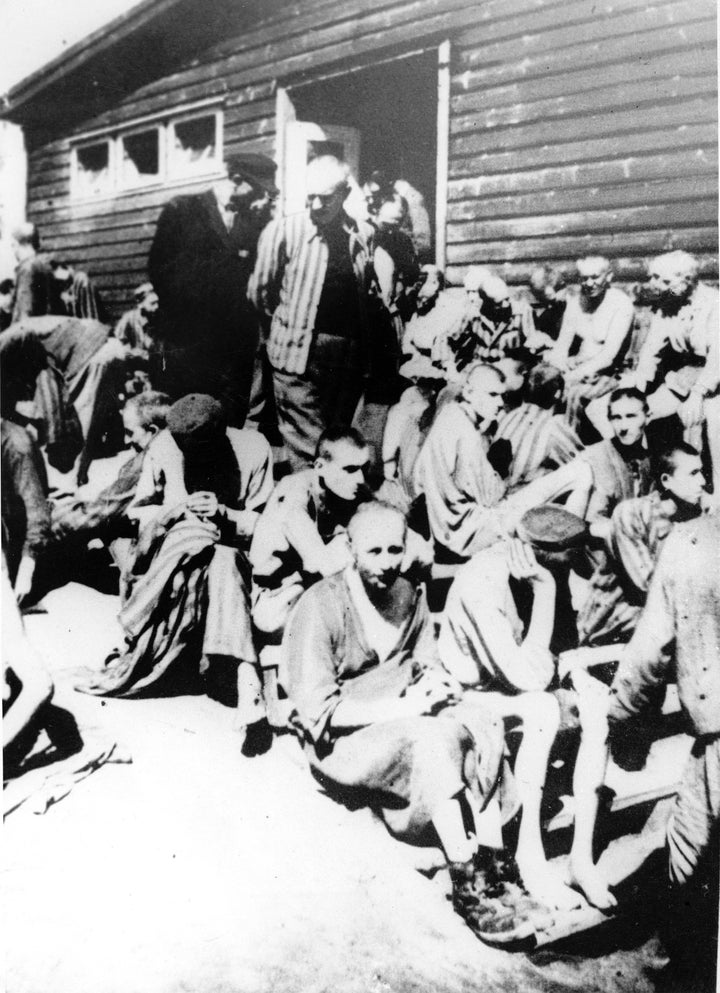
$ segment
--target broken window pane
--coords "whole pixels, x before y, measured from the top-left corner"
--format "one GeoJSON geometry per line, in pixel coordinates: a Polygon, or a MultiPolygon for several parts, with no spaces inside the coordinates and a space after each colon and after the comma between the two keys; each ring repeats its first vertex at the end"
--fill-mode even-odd
{"type": "Polygon", "coordinates": [[[159,178],[159,165],[160,161],[159,148],[159,134],[157,128],[147,131],[123,137],[122,181],[124,185],[136,185],[159,178]]]}
{"type": "Polygon", "coordinates": [[[174,139],[172,161],[172,171],[177,174],[205,171],[212,167],[216,158],[216,119],[215,114],[174,123],[174,139]]]}
{"type": "Polygon", "coordinates": [[[79,197],[98,195],[110,190],[109,144],[106,140],[91,145],[87,145],[76,149],[76,193],[79,197]]]}

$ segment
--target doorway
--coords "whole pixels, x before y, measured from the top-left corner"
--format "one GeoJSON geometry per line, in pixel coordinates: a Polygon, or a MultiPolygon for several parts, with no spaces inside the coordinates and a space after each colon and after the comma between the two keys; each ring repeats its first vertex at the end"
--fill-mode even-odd
{"type": "Polygon", "coordinates": [[[389,179],[405,181],[422,195],[431,223],[431,246],[424,261],[430,261],[435,257],[436,233],[434,221],[436,206],[438,109],[438,48],[434,48],[316,81],[291,85],[279,92],[278,103],[279,168],[283,192],[283,211],[288,214],[305,208],[305,168],[308,161],[320,154],[334,154],[347,162],[354,179],[361,185],[378,169],[389,179]]]}

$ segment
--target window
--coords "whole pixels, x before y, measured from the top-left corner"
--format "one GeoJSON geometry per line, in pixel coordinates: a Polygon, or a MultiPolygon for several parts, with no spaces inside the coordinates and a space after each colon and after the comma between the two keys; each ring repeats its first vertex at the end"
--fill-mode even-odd
{"type": "Polygon", "coordinates": [[[214,165],[219,163],[218,147],[219,125],[219,113],[188,119],[171,123],[169,129],[168,174],[172,176],[182,176],[206,172],[214,165]]]}
{"type": "Polygon", "coordinates": [[[97,196],[108,193],[111,188],[110,143],[107,139],[96,143],[80,146],[75,149],[73,175],[75,188],[79,197],[97,196]]]}
{"type": "Polygon", "coordinates": [[[222,168],[222,110],[205,106],[203,110],[160,119],[152,119],[143,127],[135,125],[78,144],[72,150],[72,198],[77,199],[105,197],[165,184],[180,184],[196,178],[217,176],[222,168]]]}
{"type": "Polygon", "coordinates": [[[161,177],[160,132],[158,128],[148,130],[121,137],[122,150],[120,183],[121,187],[131,187],[155,182],[161,177]]]}

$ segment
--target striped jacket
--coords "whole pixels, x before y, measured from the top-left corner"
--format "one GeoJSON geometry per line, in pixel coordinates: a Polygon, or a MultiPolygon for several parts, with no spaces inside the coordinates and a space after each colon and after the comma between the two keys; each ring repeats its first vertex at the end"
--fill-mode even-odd
{"type": "Polygon", "coordinates": [[[576,434],[563,417],[532,403],[523,403],[518,407],[509,411],[500,418],[494,439],[505,439],[510,443],[512,450],[512,460],[506,484],[509,492],[513,492],[530,482],[569,462],[582,450],[583,446],[576,434]]]}
{"type": "MultiPolygon", "coordinates": [[[[272,367],[280,371],[302,375],[305,371],[313,336],[315,320],[327,269],[328,253],[327,242],[305,211],[285,218],[275,218],[264,230],[259,240],[256,265],[248,286],[248,297],[258,310],[273,316],[266,350],[272,367]]],[[[367,328],[367,297],[375,284],[367,239],[352,219],[345,214],[343,221],[357,282],[362,327],[367,328]]]]}

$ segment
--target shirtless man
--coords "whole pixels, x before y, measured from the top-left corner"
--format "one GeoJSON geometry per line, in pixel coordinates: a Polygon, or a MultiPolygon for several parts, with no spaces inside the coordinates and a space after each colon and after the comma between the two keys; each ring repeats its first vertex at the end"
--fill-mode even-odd
{"type": "Polygon", "coordinates": [[[591,399],[606,395],[616,386],[615,374],[631,330],[634,314],[633,303],[625,293],[611,286],[613,275],[609,260],[600,256],[589,256],[576,261],[580,282],[580,293],[568,300],[559,336],[554,348],[548,354],[547,361],[562,371],[565,377],[568,420],[573,428],[578,429],[582,412],[591,399]]]}

